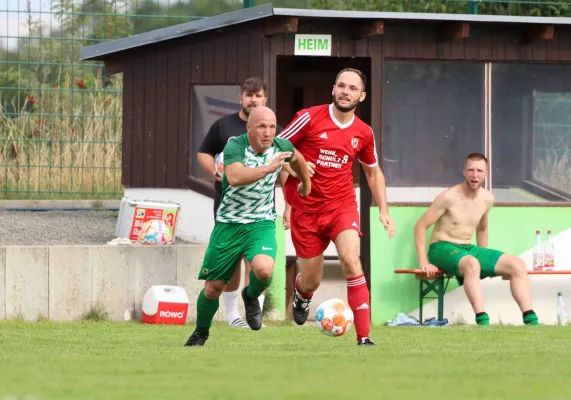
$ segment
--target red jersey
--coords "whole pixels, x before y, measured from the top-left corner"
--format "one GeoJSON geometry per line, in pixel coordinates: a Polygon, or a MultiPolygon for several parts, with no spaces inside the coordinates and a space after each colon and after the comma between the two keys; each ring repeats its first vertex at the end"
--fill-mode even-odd
{"type": "Polygon", "coordinates": [[[309,196],[304,198],[298,194],[297,189],[300,180],[292,176],[288,177],[285,186],[286,201],[291,205],[301,211],[308,212],[321,212],[328,211],[341,207],[352,206],[357,207],[356,194],[353,185],[352,168],[356,157],[364,165],[371,167],[378,165],[377,156],[372,128],[354,115],[352,119],[345,124],[341,124],[333,115],[333,104],[311,107],[297,112],[294,118],[278,137],[289,140],[305,159],[316,165],[315,173],[312,179],[312,190],[309,196]]]}

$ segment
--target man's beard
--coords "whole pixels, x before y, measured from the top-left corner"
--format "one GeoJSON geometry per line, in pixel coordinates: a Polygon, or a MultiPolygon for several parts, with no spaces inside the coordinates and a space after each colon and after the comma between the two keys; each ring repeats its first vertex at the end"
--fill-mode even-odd
{"type": "Polygon", "coordinates": [[[338,102],[335,96],[333,96],[333,101],[335,106],[339,111],[344,112],[349,112],[353,110],[357,107],[358,103],[358,101],[356,101],[348,106],[341,106],[338,102]]]}
{"type": "Polygon", "coordinates": [[[257,107],[255,106],[249,106],[245,108],[243,106],[242,109],[243,112],[246,116],[250,116],[249,115],[253,108],[257,107]]]}

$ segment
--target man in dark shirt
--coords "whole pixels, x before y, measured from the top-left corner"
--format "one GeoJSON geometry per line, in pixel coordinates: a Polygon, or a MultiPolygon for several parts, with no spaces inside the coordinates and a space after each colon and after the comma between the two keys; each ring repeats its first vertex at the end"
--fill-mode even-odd
{"type": "MultiPolygon", "coordinates": [[[[220,204],[222,193],[222,180],[215,171],[215,157],[222,152],[227,142],[232,138],[248,132],[246,126],[250,112],[255,107],[261,105],[265,106],[267,99],[267,86],[260,78],[250,77],[241,84],[241,93],[238,99],[242,109],[238,112],[221,118],[215,121],[210,128],[198,151],[197,158],[202,168],[209,174],[214,174],[215,180],[214,218],[220,204]]],[[[222,295],[229,325],[233,327],[249,328],[248,324],[243,320],[238,311],[238,292],[241,274],[241,261],[240,261],[230,282],[222,295]]],[[[249,263],[244,259],[246,269],[245,274],[245,284],[248,284],[250,267],[249,263]]],[[[259,299],[261,308],[263,308],[265,296],[261,295],[259,299]]],[[[278,125],[276,135],[283,129],[278,125]]]]}

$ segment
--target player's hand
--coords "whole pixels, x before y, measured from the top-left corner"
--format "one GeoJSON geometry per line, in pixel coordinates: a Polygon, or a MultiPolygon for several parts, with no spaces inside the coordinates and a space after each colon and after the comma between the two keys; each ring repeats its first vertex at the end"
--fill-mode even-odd
{"type": "Polygon", "coordinates": [[[216,181],[218,182],[222,182],[222,177],[219,176],[216,171],[212,174],[214,175],[216,181]]]}
{"type": "Polygon", "coordinates": [[[392,238],[394,234],[395,230],[395,226],[394,222],[392,218],[389,214],[388,212],[381,212],[379,218],[385,229],[388,233],[389,238],[392,238]]]}
{"type": "Polygon", "coordinates": [[[286,204],[283,216],[283,224],[284,230],[286,230],[290,229],[291,225],[290,220],[291,222],[291,206],[287,204],[286,204]]]}
{"type": "Polygon", "coordinates": [[[438,268],[435,266],[429,263],[422,266],[421,267],[422,271],[425,273],[428,278],[435,278],[438,271],[438,268]]]}
{"type": "Polygon", "coordinates": [[[304,185],[303,182],[301,183],[299,183],[297,189],[299,194],[303,197],[305,197],[309,195],[311,191],[311,183],[304,185]]]}
{"type": "Polygon", "coordinates": [[[306,162],[307,166],[310,177],[314,177],[313,176],[315,173],[315,169],[316,167],[314,163],[307,161],[306,162]]]}
{"type": "Polygon", "coordinates": [[[284,152],[282,153],[281,153],[268,165],[269,173],[272,173],[276,171],[281,167],[290,165],[286,162],[284,160],[292,156],[292,152],[284,152]]]}

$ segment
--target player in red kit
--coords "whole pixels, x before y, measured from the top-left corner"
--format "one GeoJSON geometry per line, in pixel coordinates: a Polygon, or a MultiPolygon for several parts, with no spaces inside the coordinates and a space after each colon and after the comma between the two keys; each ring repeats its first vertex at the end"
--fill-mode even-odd
{"type": "Polygon", "coordinates": [[[291,234],[301,273],[296,277],[293,310],[294,319],[298,325],[304,324],[309,314],[309,305],[314,291],[319,287],[323,274],[323,254],[330,241],[334,241],[347,283],[348,302],[353,312],[358,345],[376,345],[370,337],[370,315],[369,294],[358,253],[359,239],[362,235],[356,195],[353,185],[352,166],[357,158],[362,164],[373,196],[380,209],[380,220],[391,239],[394,233],[394,223],[389,214],[386,196],[385,178],[379,166],[372,128],[359,119],[354,113],[356,106],[365,99],[366,78],[361,71],[350,68],[339,71],[332,92],[334,103],[307,108],[297,112],[294,118],[279,136],[290,141],[313,167],[312,192],[307,198],[297,195],[297,187],[300,182],[294,175],[288,176],[284,188],[286,207],[284,224],[291,227],[291,234]]]}

